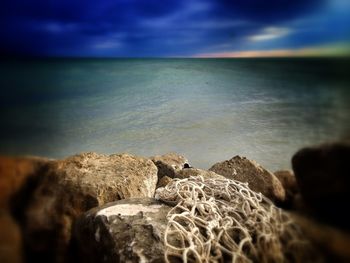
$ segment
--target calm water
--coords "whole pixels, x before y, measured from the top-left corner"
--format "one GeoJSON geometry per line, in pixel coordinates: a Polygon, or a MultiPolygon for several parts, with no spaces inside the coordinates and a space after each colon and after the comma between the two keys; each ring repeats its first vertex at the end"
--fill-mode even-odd
{"type": "Polygon", "coordinates": [[[290,167],[290,158],[296,150],[303,146],[346,137],[350,135],[350,78],[346,75],[350,65],[349,61],[336,59],[151,59],[89,60],[85,59],[69,60],[53,60],[12,62],[0,62],[1,99],[0,152],[6,154],[30,154],[48,156],[56,158],[84,151],[95,151],[103,153],[127,152],[145,156],[173,151],[181,153],[189,158],[194,166],[205,168],[218,161],[226,159],[238,154],[254,159],[271,170],[290,167]]]}

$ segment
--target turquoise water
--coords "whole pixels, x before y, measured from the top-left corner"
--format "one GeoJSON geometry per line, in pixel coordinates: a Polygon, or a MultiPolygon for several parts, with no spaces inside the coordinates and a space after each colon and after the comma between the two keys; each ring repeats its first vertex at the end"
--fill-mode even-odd
{"type": "Polygon", "coordinates": [[[146,156],[174,151],[186,155],[194,166],[206,168],[217,162],[239,154],[254,159],[271,170],[290,167],[290,159],[294,152],[303,146],[350,136],[350,79],[347,75],[350,63],[344,59],[74,59],[0,62],[1,108],[0,152],[4,154],[32,154],[57,158],[84,151],[95,151],[103,153],[113,153],[126,152],[146,156]]]}

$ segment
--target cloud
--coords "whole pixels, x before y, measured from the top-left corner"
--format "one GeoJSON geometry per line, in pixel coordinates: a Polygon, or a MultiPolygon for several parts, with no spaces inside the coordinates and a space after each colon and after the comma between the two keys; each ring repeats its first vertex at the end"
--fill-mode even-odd
{"type": "Polygon", "coordinates": [[[216,5],[214,12],[220,13],[222,15],[239,17],[248,20],[252,21],[256,21],[264,23],[269,23],[285,21],[296,17],[301,16],[309,12],[315,11],[322,6],[327,1],[325,0],[262,0],[217,0],[216,5]]]}
{"type": "MultiPolygon", "coordinates": [[[[317,13],[321,5],[325,0],[296,0],[292,1],[272,0],[162,0],[106,0],[102,1],[88,0],[64,0],[58,1],[36,0],[5,0],[0,11],[0,33],[2,40],[0,44],[0,53],[41,56],[187,56],[200,53],[213,53],[225,50],[240,50],[244,49],[259,50],[273,48],[279,49],[306,45],[313,41],[320,42],[328,38],[332,39],[334,33],[327,31],[328,36],[317,34],[313,31],[317,25],[312,24],[306,33],[299,30],[309,22],[292,23],[298,19],[307,18],[309,13],[317,13]]],[[[340,28],[338,21],[325,27],[340,28]]],[[[327,16],[327,21],[332,21],[327,16]]]]}
{"type": "Polygon", "coordinates": [[[259,41],[263,41],[270,40],[283,37],[289,34],[290,34],[291,30],[287,28],[271,27],[265,27],[267,28],[263,28],[260,33],[248,37],[249,40],[255,42],[259,41]]]}

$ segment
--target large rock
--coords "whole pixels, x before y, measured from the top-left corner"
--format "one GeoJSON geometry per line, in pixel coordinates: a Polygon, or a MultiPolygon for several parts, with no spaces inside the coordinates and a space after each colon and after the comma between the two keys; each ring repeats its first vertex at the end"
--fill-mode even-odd
{"type": "Polygon", "coordinates": [[[23,262],[22,243],[22,239],[19,226],[14,220],[10,214],[5,211],[0,211],[0,263],[18,263],[23,262]]]}
{"type": "Polygon", "coordinates": [[[350,161],[350,142],[327,144],[311,148],[305,148],[296,153],[292,159],[293,169],[305,204],[308,208],[310,212],[314,214],[317,218],[322,220],[350,230],[350,217],[346,208],[349,207],[350,185],[350,171],[349,167],[350,161]]]}
{"type": "Polygon", "coordinates": [[[46,159],[33,157],[23,158],[25,157],[10,157],[0,156],[0,262],[22,262],[23,257],[21,228],[19,224],[22,220],[23,210],[25,210],[30,196],[40,181],[47,168],[50,161],[46,159]]]}
{"type": "Polygon", "coordinates": [[[304,234],[313,244],[317,245],[325,258],[325,262],[350,263],[350,233],[333,227],[329,225],[323,224],[315,220],[308,217],[303,216],[299,214],[290,214],[293,216],[293,220],[297,223],[302,230],[304,234]]]}
{"type": "MultiPolygon", "coordinates": [[[[211,171],[204,170],[195,168],[186,168],[178,171],[177,172],[174,178],[182,179],[189,178],[193,176],[201,176],[206,179],[210,178],[217,179],[224,179],[225,177],[221,175],[215,173],[211,171]]],[[[162,178],[158,180],[157,187],[157,188],[164,187],[168,184],[173,181],[173,178],[171,178],[167,176],[163,176],[162,178]]]]}
{"type": "Polygon", "coordinates": [[[239,156],[232,157],[232,159],[217,163],[212,166],[209,170],[221,175],[225,177],[230,179],[234,179],[243,182],[248,182],[250,188],[256,192],[260,192],[267,197],[274,201],[278,203],[284,201],[285,197],[285,192],[283,187],[280,181],[270,172],[265,169],[254,161],[248,160],[247,158],[239,156]]]}
{"type": "MultiPolygon", "coordinates": [[[[7,209],[5,210],[14,209],[11,205],[21,200],[17,200],[22,196],[31,194],[29,192],[35,187],[43,174],[47,171],[50,161],[47,159],[35,157],[12,157],[0,156],[0,209],[7,209]]],[[[25,200],[28,196],[24,196],[25,200]]]]}
{"type": "Polygon", "coordinates": [[[285,190],[286,195],[285,200],[283,204],[285,208],[290,208],[294,207],[294,203],[297,199],[297,195],[299,191],[295,175],[294,174],[291,170],[279,170],[273,173],[278,178],[285,190]]]}
{"type": "Polygon", "coordinates": [[[182,179],[191,177],[192,176],[201,176],[205,179],[210,179],[208,178],[217,179],[224,179],[225,177],[216,173],[212,171],[209,171],[196,168],[185,168],[187,169],[183,169],[177,173],[176,178],[182,179]]]}
{"type": "Polygon", "coordinates": [[[77,222],[74,229],[74,246],[71,248],[76,252],[75,256],[77,260],[87,262],[164,262],[164,233],[167,223],[166,217],[171,207],[165,205],[154,199],[145,198],[143,199],[131,199],[114,202],[98,208],[93,209],[81,216],[77,222]]]}
{"type": "Polygon", "coordinates": [[[158,168],[158,177],[160,180],[163,176],[167,176],[171,178],[172,178],[176,177],[177,173],[183,169],[186,163],[188,164],[188,160],[184,157],[175,153],[170,153],[163,155],[159,155],[151,157],[150,158],[158,168]]]}
{"type": "MultiPolygon", "coordinates": [[[[30,173],[39,174],[33,177],[23,190],[13,198],[11,209],[15,211],[15,217],[22,229],[24,250],[27,261],[60,262],[66,262],[67,248],[71,238],[71,228],[74,221],[79,215],[92,208],[110,202],[126,198],[137,197],[153,197],[157,181],[157,168],[150,159],[140,158],[125,154],[119,155],[105,155],[93,153],[85,153],[62,160],[49,162],[45,168],[37,171],[33,168],[27,168],[30,173]]],[[[19,163],[17,169],[21,170],[23,165],[19,163]]]]}

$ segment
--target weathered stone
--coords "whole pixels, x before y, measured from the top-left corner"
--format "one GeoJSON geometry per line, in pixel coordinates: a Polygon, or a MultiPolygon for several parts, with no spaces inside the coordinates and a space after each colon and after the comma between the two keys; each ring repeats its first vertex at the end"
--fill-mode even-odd
{"type": "Polygon", "coordinates": [[[217,163],[212,166],[209,170],[221,175],[225,177],[230,179],[234,179],[243,182],[248,182],[250,188],[256,192],[260,192],[267,197],[276,202],[283,202],[285,198],[285,192],[283,187],[280,181],[270,172],[265,169],[254,161],[249,160],[244,157],[236,156],[232,158],[232,159],[217,163]]]}
{"type": "Polygon", "coordinates": [[[201,176],[206,179],[212,178],[215,179],[224,179],[225,177],[214,172],[195,168],[187,168],[182,170],[177,173],[176,178],[185,179],[183,178],[188,178],[192,176],[201,176]]]}
{"type": "Polygon", "coordinates": [[[158,177],[159,179],[165,176],[172,178],[176,177],[176,174],[183,169],[186,163],[188,163],[188,160],[184,157],[175,153],[170,153],[163,155],[159,156],[159,155],[151,157],[150,158],[158,168],[158,177]]]}
{"type": "Polygon", "coordinates": [[[67,244],[70,242],[72,222],[82,213],[92,208],[109,202],[132,197],[153,197],[157,180],[157,168],[150,160],[125,154],[108,156],[94,153],[84,153],[54,163],[34,193],[26,210],[25,231],[25,243],[31,257],[50,260],[52,256],[56,256],[55,261],[60,262],[65,261],[67,244]]]}
{"type": "Polygon", "coordinates": [[[157,188],[164,187],[173,180],[171,179],[173,178],[171,178],[167,176],[163,176],[163,177],[159,179],[157,184],[157,188]]]}
{"type": "Polygon", "coordinates": [[[150,198],[142,199],[129,199],[107,204],[101,207],[93,209],[83,215],[78,219],[74,229],[74,248],[76,259],[86,262],[164,262],[164,233],[167,223],[166,217],[171,207],[150,198]]]}
{"type": "Polygon", "coordinates": [[[62,160],[47,162],[42,166],[31,159],[17,160],[6,160],[6,165],[2,165],[1,180],[9,181],[8,187],[12,190],[8,192],[6,186],[0,203],[5,207],[9,202],[9,209],[13,212],[14,217],[21,227],[25,254],[27,261],[60,262],[65,262],[67,255],[67,246],[71,238],[71,228],[74,221],[79,215],[88,210],[104,203],[131,197],[153,197],[157,181],[157,168],[151,160],[125,154],[119,155],[105,155],[93,153],[85,153],[62,160]],[[4,177],[6,173],[11,175],[9,180],[4,177]],[[18,192],[13,196],[11,192],[18,192]]]}
{"type": "Polygon", "coordinates": [[[290,170],[280,170],[273,173],[278,178],[285,190],[286,195],[285,200],[283,204],[285,208],[291,208],[293,207],[293,203],[297,193],[298,193],[298,187],[294,173],[290,170]]]}
{"type": "Polygon", "coordinates": [[[350,229],[350,216],[346,208],[349,207],[350,185],[350,171],[349,167],[350,161],[350,142],[327,144],[311,148],[305,148],[299,151],[293,156],[292,161],[293,169],[304,201],[310,212],[323,221],[348,229],[350,229]]]}

